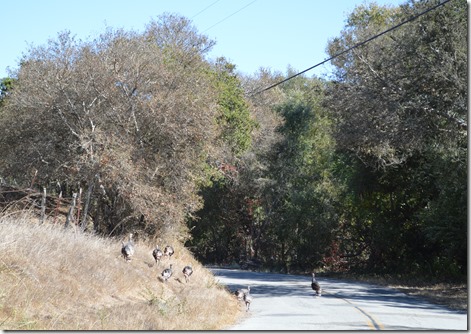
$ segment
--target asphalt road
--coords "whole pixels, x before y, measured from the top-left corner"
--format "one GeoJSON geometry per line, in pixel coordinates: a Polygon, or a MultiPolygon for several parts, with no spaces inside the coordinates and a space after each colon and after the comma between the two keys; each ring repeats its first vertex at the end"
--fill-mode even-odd
{"type": "Polygon", "coordinates": [[[254,299],[246,316],[238,324],[226,330],[394,330],[401,331],[426,330],[430,331],[443,330],[468,330],[467,312],[452,311],[437,305],[431,304],[419,298],[410,296],[393,289],[361,283],[344,282],[337,280],[318,277],[319,282],[323,290],[322,296],[316,296],[310,286],[311,278],[306,276],[260,273],[239,270],[211,268],[220,283],[225,285],[232,291],[250,286],[254,299]]]}

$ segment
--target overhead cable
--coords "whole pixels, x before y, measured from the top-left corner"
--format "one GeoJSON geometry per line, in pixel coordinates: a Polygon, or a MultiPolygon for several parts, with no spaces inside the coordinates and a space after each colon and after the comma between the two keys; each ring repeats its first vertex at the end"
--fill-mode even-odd
{"type": "Polygon", "coordinates": [[[202,32],[203,33],[207,32],[209,30],[219,24],[223,22],[244,9],[251,5],[258,0],[253,0],[253,1],[249,3],[243,7],[229,15],[223,19],[216,23],[211,26],[202,32]]]}
{"type": "Polygon", "coordinates": [[[211,7],[215,4],[221,0],[217,0],[215,1],[200,11],[196,14],[191,17],[190,19],[193,19],[194,18],[203,12],[211,7]]]}
{"type": "Polygon", "coordinates": [[[348,52],[369,42],[379,37],[400,27],[405,24],[410,22],[429,12],[434,10],[453,0],[442,0],[440,3],[396,25],[376,35],[356,44],[351,47],[344,50],[328,58],[323,61],[300,72],[293,75],[270,86],[256,92],[250,95],[255,95],[266,91],[271,89],[292,79],[311,70],[332,60],[348,52]]]}

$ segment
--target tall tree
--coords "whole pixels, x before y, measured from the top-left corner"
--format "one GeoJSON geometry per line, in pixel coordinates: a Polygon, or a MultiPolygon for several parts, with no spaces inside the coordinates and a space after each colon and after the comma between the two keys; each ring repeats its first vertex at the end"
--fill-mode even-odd
{"type": "Polygon", "coordinates": [[[213,44],[207,37],[200,35],[187,19],[171,15],[164,15],[150,23],[143,33],[129,32],[111,29],[89,42],[76,41],[69,33],[63,33],[46,45],[32,48],[24,58],[15,76],[17,81],[5,107],[5,112],[0,122],[2,160],[0,164],[0,174],[13,176],[21,185],[27,183],[32,169],[38,169],[39,183],[59,181],[89,187],[96,183],[95,191],[96,205],[93,211],[97,231],[109,234],[133,228],[154,235],[158,232],[164,235],[181,236],[185,230],[183,220],[187,213],[196,210],[202,201],[197,194],[197,184],[205,175],[204,165],[206,156],[220,132],[214,122],[217,110],[217,95],[207,72],[210,64],[203,58],[213,44]]]}
{"type": "Polygon", "coordinates": [[[274,190],[279,199],[278,206],[274,208],[276,225],[272,229],[278,241],[278,254],[280,262],[289,270],[291,266],[298,269],[311,270],[322,265],[323,258],[327,254],[333,238],[332,232],[337,226],[336,200],[338,193],[342,187],[333,174],[335,163],[334,141],[331,135],[332,120],[322,107],[324,83],[316,79],[297,78],[283,88],[286,95],[286,102],[279,105],[277,109],[284,119],[284,124],[278,129],[283,138],[276,147],[273,154],[272,177],[277,182],[274,190]]]}
{"type": "Polygon", "coordinates": [[[244,96],[243,90],[239,79],[235,73],[235,66],[222,57],[217,59],[214,72],[213,71],[215,87],[218,92],[218,100],[219,114],[216,119],[221,129],[221,141],[228,147],[229,155],[239,157],[250,148],[252,132],[255,128],[257,124],[250,114],[249,106],[244,96]]]}
{"type": "Polygon", "coordinates": [[[11,78],[7,77],[0,80],[0,108],[3,104],[3,102],[6,97],[9,93],[9,92],[12,88],[14,83],[14,80],[11,78]]]}
{"type": "MultiPolygon", "coordinates": [[[[465,207],[466,197],[467,125],[467,36],[466,3],[459,1],[451,1],[393,31],[335,59],[335,81],[329,88],[327,104],[338,120],[335,136],[339,149],[354,155],[349,161],[361,160],[364,164],[356,164],[348,177],[354,179],[349,192],[351,196],[344,209],[344,226],[350,236],[350,247],[364,250],[358,260],[362,257],[371,269],[379,270],[451,275],[466,271],[465,251],[466,211],[457,209],[465,207]],[[454,166],[451,174],[447,166],[454,166]],[[359,180],[363,181],[358,189],[359,180]]],[[[340,36],[329,43],[329,53],[334,54],[434,6],[438,1],[412,1],[398,8],[381,7],[374,4],[360,6],[349,16],[347,26],[340,36]]]]}
{"type": "MultiPolygon", "coordinates": [[[[426,149],[435,143],[445,146],[460,147],[466,137],[467,121],[467,47],[465,42],[467,38],[466,4],[459,1],[452,1],[410,23],[333,60],[333,64],[336,68],[336,84],[332,85],[331,106],[340,122],[336,136],[339,144],[357,153],[359,157],[372,164],[379,166],[393,165],[404,162],[414,151],[426,149]]],[[[349,18],[347,26],[339,38],[333,39],[329,44],[328,50],[332,55],[370,37],[435,5],[437,1],[421,1],[408,4],[398,8],[386,8],[374,4],[358,6],[349,18]]]]}

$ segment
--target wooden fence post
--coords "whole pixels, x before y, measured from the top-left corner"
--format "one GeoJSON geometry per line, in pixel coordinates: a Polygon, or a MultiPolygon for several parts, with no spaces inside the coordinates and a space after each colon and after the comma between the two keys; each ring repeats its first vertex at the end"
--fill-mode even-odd
{"type": "Polygon", "coordinates": [[[82,188],[79,188],[79,193],[77,199],[77,207],[76,222],[77,226],[80,222],[81,204],[82,190],[82,188]]]}
{"type": "Polygon", "coordinates": [[[64,228],[67,228],[72,220],[73,220],[73,214],[75,209],[77,196],[77,193],[73,193],[72,202],[71,206],[69,209],[69,211],[66,220],[64,228]]]}
{"type": "Polygon", "coordinates": [[[57,199],[56,204],[54,216],[54,220],[53,223],[55,224],[57,221],[57,219],[61,203],[62,196],[62,192],[61,190],[57,199]]]}
{"type": "Polygon", "coordinates": [[[87,224],[87,218],[91,196],[92,193],[94,188],[94,183],[92,182],[89,186],[87,191],[84,208],[82,216],[81,225],[81,232],[84,232],[85,229],[87,224]]]}
{"type": "Polygon", "coordinates": [[[46,200],[46,187],[43,187],[43,192],[41,204],[41,209],[40,224],[43,224],[45,219],[46,200]]]}

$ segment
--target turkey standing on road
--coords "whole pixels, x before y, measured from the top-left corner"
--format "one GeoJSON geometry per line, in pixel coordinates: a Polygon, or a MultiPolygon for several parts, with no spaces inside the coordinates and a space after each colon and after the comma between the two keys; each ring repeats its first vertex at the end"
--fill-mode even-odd
{"type": "Polygon", "coordinates": [[[173,273],[172,268],[172,264],[170,264],[170,268],[168,268],[164,270],[163,270],[162,274],[161,274],[164,281],[165,282],[171,277],[173,273]]]}
{"type": "Polygon", "coordinates": [[[182,271],[184,276],[185,276],[185,279],[188,284],[189,281],[189,276],[191,276],[193,272],[192,267],[189,265],[188,265],[184,267],[182,271]]]}
{"type": "Polygon", "coordinates": [[[166,246],[164,249],[164,255],[168,256],[169,260],[174,253],[174,251],[173,247],[169,246],[166,246]]]}
{"type": "Polygon", "coordinates": [[[156,262],[159,262],[163,255],[163,252],[160,250],[158,244],[155,249],[154,249],[152,254],[156,262]]]}
{"type": "Polygon", "coordinates": [[[315,273],[312,273],[312,281],[311,286],[314,291],[315,291],[317,296],[321,296],[321,292],[322,290],[319,283],[317,281],[315,277],[315,273]]]}
{"type": "Polygon", "coordinates": [[[134,244],[132,240],[132,234],[133,236],[132,232],[129,236],[129,240],[127,244],[125,244],[122,240],[122,245],[121,252],[123,256],[126,261],[131,261],[131,257],[133,256],[134,252],[134,244]]]}
{"type": "Polygon", "coordinates": [[[250,305],[253,299],[252,295],[250,293],[250,287],[249,285],[246,293],[245,291],[243,298],[246,305],[246,311],[249,311],[250,305]]]}

